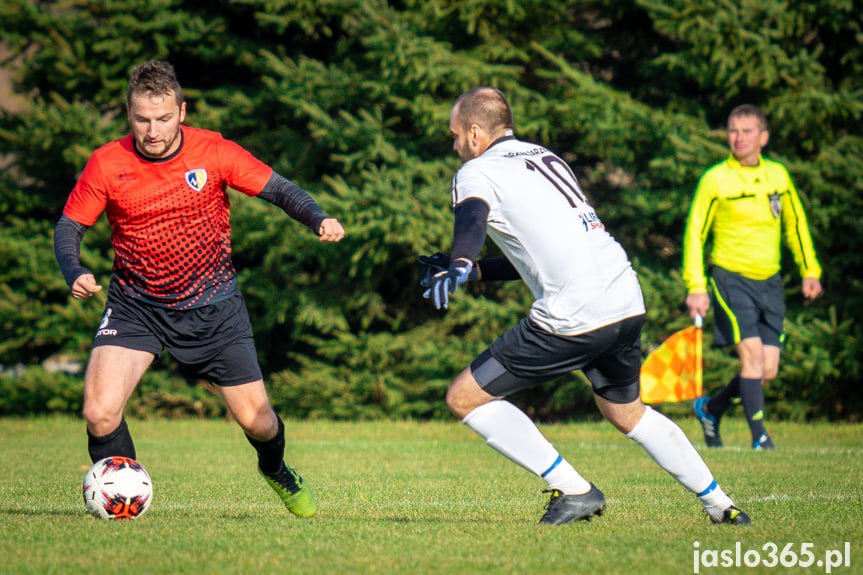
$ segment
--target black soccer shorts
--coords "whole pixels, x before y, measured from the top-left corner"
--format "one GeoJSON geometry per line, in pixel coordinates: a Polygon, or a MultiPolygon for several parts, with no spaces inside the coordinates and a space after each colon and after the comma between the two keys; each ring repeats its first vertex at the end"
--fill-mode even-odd
{"type": "Polygon", "coordinates": [[[765,280],[755,280],[713,265],[711,272],[712,297],[714,308],[715,325],[714,332],[714,346],[721,347],[736,344],[744,339],[757,337],[761,339],[763,345],[782,347],[784,340],[784,321],[785,311],[783,282],[780,273],[765,280]]]}
{"type": "Polygon", "coordinates": [[[472,374],[482,389],[496,397],[504,397],[517,391],[538,385],[564,374],[580,369],[591,383],[595,394],[613,403],[622,404],[630,403],[638,399],[640,392],[641,351],[640,334],[646,316],[638,315],[589,332],[573,336],[554,335],[542,329],[528,318],[524,318],[515,326],[503,334],[471,363],[472,374]]]}
{"type": "Polygon", "coordinates": [[[92,347],[110,345],[150,352],[158,356],[164,349],[177,360],[186,375],[203,378],[219,386],[239,385],[263,379],[258,361],[251,324],[242,295],[238,292],[227,299],[189,310],[173,310],[132,299],[118,291],[111,292],[92,347]]]}

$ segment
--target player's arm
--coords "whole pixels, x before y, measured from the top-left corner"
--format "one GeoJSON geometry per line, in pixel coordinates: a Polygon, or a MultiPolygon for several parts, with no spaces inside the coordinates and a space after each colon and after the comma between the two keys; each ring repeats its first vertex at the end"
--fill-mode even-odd
{"type": "Polygon", "coordinates": [[[439,271],[430,278],[421,280],[421,284],[428,285],[428,289],[423,293],[423,297],[431,299],[436,309],[447,309],[449,294],[455,293],[459,285],[476,276],[474,272],[476,260],[485,240],[489,207],[483,200],[472,197],[457,205],[454,210],[455,216],[452,251],[447,269],[439,271]]]}
{"type": "Polygon", "coordinates": [[[710,305],[704,268],[704,246],[717,208],[718,196],[715,189],[716,184],[714,179],[705,174],[700,180],[689,211],[684,237],[683,254],[683,277],[687,290],[686,304],[693,318],[698,315],[704,317],[710,305]]]}
{"type": "Polygon", "coordinates": [[[96,283],[93,273],[81,265],[80,258],[80,247],[83,236],[88,227],[64,215],[58,221],[55,227],[54,238],[54,252],[62,274],[73,295],[76,299],[85,299],[100,291],[103,287],[96,283]]]}
{"type": "Polygon", "coordinates": [[[459,204],[454,210],[455,216],[450,268],[459,261],[466,262],[474,266],[485,239],[487,227],[487,220],[489,212],[489,206],[483,200],[471,197],[459,204]]]}
{"type": "Polygon", "coordinates": [[[321,241],[338,242],[344,237],[344,230],[337,219],[328,217],[316,202],[304,189],[273,171],[271,178],[257,196],[279,207],[290,217],[306,226],[319,236],[321,241]]]}
{"type": "Polygon", "coordinates": [[[806,299],[815,299],[821,294],[822,290],[820,279],[822,271],[816,256],[812,239],[804,209],[794,185],[789,177],[788,192],[783,197],[782,222],[787,243],[798,266],[802,280],[802,293],[806,299]]]}

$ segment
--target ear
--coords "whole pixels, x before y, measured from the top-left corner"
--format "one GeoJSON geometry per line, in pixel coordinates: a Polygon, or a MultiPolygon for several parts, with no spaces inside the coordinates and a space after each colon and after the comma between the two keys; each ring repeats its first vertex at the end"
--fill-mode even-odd
{"type": "Polygon", "coordinates": [[[179,117],[179,122],[182,123],[184,122],[186,114],[186,103],[185,101],[181,103],[179,117]]]}
{"type": "Polygon", "coordinates": [[[482,128],[477,124],[471,124],[469,131],[469,136],[474,143],[478,143],[482,136],[482,128]]]}
{"type": "Polygon", "coordinates": [[[760,147],[764,148],[767,144],[769,139],[769,133],[767,130],[763,130],[760,135],[759,139],[760,147]]]}

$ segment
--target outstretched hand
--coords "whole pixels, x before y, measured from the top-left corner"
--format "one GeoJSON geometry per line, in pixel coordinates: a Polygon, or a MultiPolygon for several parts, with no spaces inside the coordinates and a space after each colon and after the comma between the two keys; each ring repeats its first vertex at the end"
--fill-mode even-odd
{"type": "Polygon", "coordinates": [[[457,260],[450,265],[448,270],[439,272],[433,276],[430,287],[423,293],[423,297],[427,299],[431,299],[436,309],[447,309],[448,305],[449,294],[454,294],[459,286],[468,280],[473,266],[471,262],[464,260],[457,260]]]}
{"type": "Polygon", "coordinates": [[[328,218],[323,220],[318,231],[319,241],[326,242],[337,242],[344,238],[345,232],[338,220],[334,218],[328,218]]]}
{"type": "Polygon", "coordinates": [[[431,287],[435,275],[441,272],[448,270],[450,265],[450,259],[449,255],[442,252],[437,252],[431,256],[425,255],[418,256],[418,260],[420,264],[420,285],[425,288],[431,287]]]}
{"type": "Polygon", "coordinates": [[[710,300],[707,293],[689,293],[686,298],[686,304],[689,310],[691,318],[695,320],[696,316],[706,317],[707,312],[710,306],[710,300]]]}
{"type": "Polygon", "coordinates": [[[102,286],[96,283],[95,277],[91,274],[81,274],[74,282],[71,288],[71,294],[76,299],[82,300],[90,297],[102,290],[102,286]]]}
{"type": "Polygon", "coordinates": [[[823,289],[819,279],[809,277],[811,278],[803,278],[802,289],[802,293],[805,298],[809,300],[813,300],[820,296],[823,292],[823,289]]]}

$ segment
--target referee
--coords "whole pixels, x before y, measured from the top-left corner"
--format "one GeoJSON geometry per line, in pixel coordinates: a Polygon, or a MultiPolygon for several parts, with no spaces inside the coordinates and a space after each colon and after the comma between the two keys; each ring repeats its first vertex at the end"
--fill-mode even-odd
{"type": "Polygon", "coordinates": [[[783,282],[780,273],[780,245],[782,232],[802,275],[802,293],[805,298],[814,299],[821,294],[821,269],[817,260],[803,207],[788,172],[782,164],[762,157],[761,152],[769,137],[766,117],[758,107],[747,104],[732,109],[727,122],[727,136],[731,154],[728,159],[708,169],[699,181],[689,214],[684,239],[684,279],[688,292],[686,303],[691,315],[704,317],[712,302],[706,288],[709,280],[714,302],[715,344],[720,347],[734,345],[741,364],[740,371],[713,397],[701,397],[694,402],[693,409],[702,426],[708,447],[723,446],[719,430],[720,419],[735,398],[740,398],[751,431],[752,447],[757,450],[773,450],[774,445],[765,428],[763,385],[777,376],[784,335],[783,324],[785,312],[783,282]],[[704,246],[709,233],[713,240],[708,275],[704,268],[704,246]]]}

